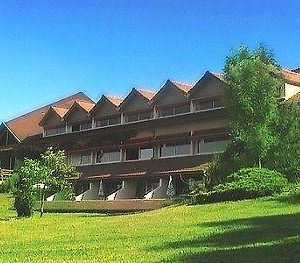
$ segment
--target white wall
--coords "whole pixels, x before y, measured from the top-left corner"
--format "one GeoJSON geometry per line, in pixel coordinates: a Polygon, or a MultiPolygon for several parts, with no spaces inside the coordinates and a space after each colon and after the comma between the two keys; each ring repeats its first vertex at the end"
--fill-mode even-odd
{"type": "Polygon", "coordinates": [[[121,189],[116,192],[115,199],[130,199],[135,198],[137,187],[137,181],[133,179],[125,179],[127,180],[123,180],[123,185],[121,189]]]}
{"type": "Polygon", "coordinates": [[[285,83],[285,99],[288,99],[300,92],[300,87],[298,86],[293,85],[285,83]]]}

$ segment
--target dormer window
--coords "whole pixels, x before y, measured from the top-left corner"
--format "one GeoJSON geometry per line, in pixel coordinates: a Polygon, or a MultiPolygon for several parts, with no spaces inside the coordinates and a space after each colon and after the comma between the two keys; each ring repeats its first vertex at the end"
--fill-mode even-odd
{"type": "Polygon", "coordinates": [[[96,121],[96,127],[103,127],[116,125],[121,123],[121,119],[120,116],[112,116],[104,118],[97,120],[96,121]]]}
{"type": "Polygon", "coordinates": [[[145,120],[153,118],[153,112],[151,111],[142,111],[144,112],[140,112],[128,113],[126,116],[126,122],[134,122],[138,121],[145,120]]]}
{"type": "Polygon", "coordinates": [[[58,135],[66,133],[66,126],[59,126],[61,127],[49,128],[45,128],[45,132],[44,135],[47,136],[51,136],[58,135]]]}
{"type": "Polygon", "coordinates": [[[165,107],[158,110],[158,116],[161,117],[166,117],[176,115],[184,114],[190,112],[190,106],[189,104],[185,104],[183,105],[178,105],[169,107],[165,107]]]}
{"type": "Polygon", "coordinates": [[[72,124],[71,132],[72,130],[72,132],[76,132],[90,129],[92,128],[92,123],[90,122],[85,122],[87,123],[82,123],[72,124]]]}
{"type": "Polygon", "coordinates": [[[195,102],[195,107],[196,111],[203,111],[212,109],[217,108],[223,107],[224,105],[221,99],[213,99],[211,100],[199,101],[195,102]]]}
{"type": "Polygon", "coordinates": [[[92,123],[90,122],[85,122],[87,123],[80,124],[80,130],[82,131],[83,130],[87,130],[92,128],[92,123]]]}

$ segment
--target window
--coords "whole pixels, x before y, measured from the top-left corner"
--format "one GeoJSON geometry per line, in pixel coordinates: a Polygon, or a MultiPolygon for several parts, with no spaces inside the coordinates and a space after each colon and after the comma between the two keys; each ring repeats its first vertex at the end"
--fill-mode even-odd
{"type": "Polygon", "coordinates": [[[126,160],[138,160],[139,158],[139,149],[137,148],[132,148],[130,149],[126,149],[126,160]]]}
{"type": "Polygon", "coordinates": [[[127,114],[126,119],[127,122],[132,122],[144,120],[151,119],[153,115],[152,116],[152,111],[142,111],[144,112],[132,113],[127,114]]]}
{"type": "Polygon", "coordinates": [[[109,125],[115,125],[120,124],[121,120],[120,116],[115,116],[117,117],[113,117],[109,118],[109,125]]]}
{"type": "Polygon", "coordinates": [[[69,157],[69,161],[70,165],[75,166],[85,165],[93,163],[92,162],[92,154],[89,152],[84,152],[86,153],[81,153],[71,154],[69,157]]]}
{"type": "Polygon", "coordinates": [[[168,108],[159,109],[158,112],[158,116],[160,117],[164,117],[176,115],[182,114],[190,112],[190,104],[184,104],[184,105],[168,107],[168,108]]]}
{"type": "Polygon", "coordinates": [[[173,108],[166,108],[164,109],[159,109],[158,112],[158,116],[161,117],[165,117],[174,115],[173,110],[173,108]]]}
{"type": "Polygon", "coordinates": [[[126,149],[126,160],[148,160],[153,158],[153,148],[128,148],[130,149],[126,149]]]}
{"type": "Polygon", "coordinates": [[[96,158],[97,163],[102,163],[115,162],[119,162],[121,159],[121,155],[120,150],[116,151],[99,151],[97,154],[97,160],[96,158]]]}
{"type": "Polygon", "coordinates": [[[195,106],[196,110],[196,111],[200,111],[212,109],[222,107],[223,105],[222,101],[220,100],[222,99],[214,99],[216,100],[200,101],[196,102],[195,106]]]}
{"type": "Polygon", "coordinates": [[[66,133],[66,128],[67,127],[63,126],[62,127],[50,128],[45,129],[45,136],[49,136],[62,134],[66,133]]]}
{"type": "Polygon", "coordinates": [[[185,104],[187,105],[177,106],[174,108],[175,115],[182,114],[190,112],[190,106],[189,104],[185,104]]]}
{"type": "Polygon", "coordinates": [[[152,159],[153,157],[153,148],[140,148],[140,157],[139,155],[140,160],[145,160],[152,159]]]}
{"type": "Polygon", "coordinates": [[[207,139],[202,139],[198,144],[198,150],[199,154],[207,154],[214,153],[223,152],[226,148],[228,141],[222,138],[209,138],[207,139]]]}
{"type": "Polygon", "coordinates": [[[96,121],[96,127],[102,127],[115,125],[120,124],[121,120],[120,116],[109,116],[111,117],[104,118],[96,121]]]}
{"type": "Polygon", "coordinates": [[[92,128],[92,123],[91,122],[87,122],[87,123],[80,124],[80,130],[87,130],[92,128]]]}
{"type": "Polygon", "coordinates": [[[72,132],[75,132],[80,131],[80,124],[76,124],[72,125],[72,132]]]}
{"type": "Polygon", "coordinates": [[[171,143],[169,144],[165,144],[161,146],[160,151],[160,157],[165,157],[180,156],[189,155],[191,151],[191,144],[189,143],[171,143]]]}

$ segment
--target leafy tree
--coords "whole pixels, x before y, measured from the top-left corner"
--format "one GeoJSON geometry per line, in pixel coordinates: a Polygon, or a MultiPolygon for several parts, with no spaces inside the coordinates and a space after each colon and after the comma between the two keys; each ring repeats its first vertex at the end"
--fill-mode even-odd
{"type": "Polygon", "coordinates": [[[73,192],[72,185],[68,179],[72,177],[77,177],[78,175],[74,168],[66,163],[66,157],[64,151],[53,151],[50,147],[43,155],[42,153],[40,160],[30,159],[25,159],[24,162],[20,168],[11,178],[11,190],[15,198],[15,201],[14,205],[17,211],[18,217],[28,216],[32,216],[33,204],[36,198],[37,192],[41,191],[41,217],[43,214],[43,209],[45,192],[63,192],[66,196],[70,198],[73,192]]]}
{"type": "Polygon", "coordinates": [[[247,154],[254,158],[260,168],[262,165],[262,160],[264,160],[269,150],[276,142],[276,134],[272,128],[277,119],[278,111],[278,103],[281,93],[283,85],[283,81],[280,72],[280,67],[278,66],[272,53],[262,46],[253,51],[246,47],[242,47],[226,59],[224,73],[225,73],[227,102],[228,115],[230,122],[230,138],[233,143],[237,145],[243,144],[247,154]]]}
{"type": "Polygon", "coordinates": [[[279,117],[274,129],[278,136],[277,142],[274,146],[269,152],[268,165],[273,168],[287,175],[290,181],[299,181],[300,177],[300,146],[299,142],[300,134],[300,105],[294,102],[287,101],[279,107],[279,117]]]}

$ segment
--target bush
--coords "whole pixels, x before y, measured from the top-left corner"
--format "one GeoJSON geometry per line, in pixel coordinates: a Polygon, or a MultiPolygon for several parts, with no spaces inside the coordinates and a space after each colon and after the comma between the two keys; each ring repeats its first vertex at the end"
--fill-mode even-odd
{"type": "Polygon", "coordinates": [[[244,168],[235,173],[232,174],[225,178],[224,183],[218,185],[213,187],[212,190],[206,193],[202,192],[195,193],[194,197],[194,201],[202,203],[209,202],[230,201],[255,198],[260,197],[273,195],[273,194],[282,192],[288,185],[288,181],[281,173],[274,171],[262,168],[244,168]]]}

